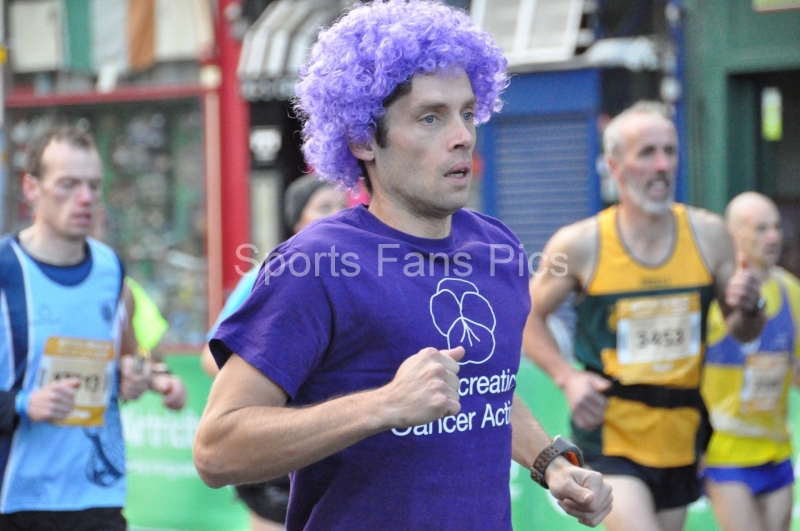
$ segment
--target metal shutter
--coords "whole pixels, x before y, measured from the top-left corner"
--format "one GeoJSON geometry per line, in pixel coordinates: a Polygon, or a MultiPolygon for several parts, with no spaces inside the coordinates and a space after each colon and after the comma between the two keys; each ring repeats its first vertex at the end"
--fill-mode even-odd
{"type": "MultiPolygon", "coordinates": [[[[547,241],[559,228],[594,214],[590,178],[590,142],[586,116],[582,114],[561,116],[530,116],[497,120],[495,161],[496,165],[496,182],[495,197],[498,217],[518,236],[529,256],[542,251],[547,241]]],[[[571,332],[574,328],[575,319],[570,297],[556,313],[571,332]]],[[[539,262],[538,258],[533,261],[534,272],[539,262]]]]}
{"type": "Polygon", "coordinates": [[[542,251],[547,240],[561,227],[592,215],[589,176],[590,162],[588,130],[584,114],[553,117],[533,116],[498,120],[495,157],[496,165],[496,201],[498,217],[513,230],[523,243],[529,255],[542,251]]]}

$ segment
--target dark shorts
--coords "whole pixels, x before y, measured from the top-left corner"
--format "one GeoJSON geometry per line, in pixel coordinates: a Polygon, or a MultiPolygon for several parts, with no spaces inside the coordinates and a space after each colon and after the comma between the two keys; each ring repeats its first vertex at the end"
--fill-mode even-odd
{"type": "Polygon", "coordinates": [[[241,485],[236,487],[238,496],[247,505],[249,509],[262,518],[279,523],[285,523],[289,498],[290,483],[288,475],[262,483],[241,485]]]}
{"type": "Polygon", "coordinates": [[[0,514],[0,530],[7,531],[127,531],[127,522],[122,514],[122,508],[116,508],[93,508],[77,511],[23,511],[4,514],[0,514]]]}
{"type": "Polygon", "coordinates": [[[732,482],[739,482],[747,485],[754,496],[770,493],[792,484],[794,479],[792,462],[788,459],[780,463],[770,463],[753,467],[707,467],[703,473],[703,477],[715,483],[732,482]]]}
{"type": "Polygon", "coordinates": [[[586,463],[591,469],[606,475],[619,475],[636,477],[643,481],[649,489],[653,497],[657,511],[676,508],[686,506],[700,498],[701,492],[700,482],[697,476],[697,468],[695,464],[682,467],[666,468],[656,468],[644,466],[623,457],[611,456],[586,456],[586,463]]]}

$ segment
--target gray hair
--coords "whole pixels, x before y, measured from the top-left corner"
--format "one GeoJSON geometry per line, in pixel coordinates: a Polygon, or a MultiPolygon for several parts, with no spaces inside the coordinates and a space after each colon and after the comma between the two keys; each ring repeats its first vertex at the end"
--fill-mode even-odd
{"type": "Polygon", "coordinates": [[[659,116],[672,123],[672,119],[667,105],[657,101],[641,100],[620,113],[611,120],[606,127],[603,134],[603,145],[605,156],[618,156],[624,140],[621,133],[621,129],[624,122],[631,116],[642,114],[647,114],[659,116]]]}

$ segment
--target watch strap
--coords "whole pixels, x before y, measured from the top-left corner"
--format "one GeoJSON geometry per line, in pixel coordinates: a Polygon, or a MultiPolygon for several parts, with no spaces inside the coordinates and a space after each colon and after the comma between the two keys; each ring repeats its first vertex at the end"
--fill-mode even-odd
{"type": "Polygon", "coordinates": [[[557,457],[562,455],[574,465],[581,467],[584,465],[583,455],[580,449],[571,442],[559,435],[554,438],[552,442],[541,451],[535,460],[531,468],[531,479],[546,489],[549,488],[545,479],[545,472],[550,463],[557,457]]]}

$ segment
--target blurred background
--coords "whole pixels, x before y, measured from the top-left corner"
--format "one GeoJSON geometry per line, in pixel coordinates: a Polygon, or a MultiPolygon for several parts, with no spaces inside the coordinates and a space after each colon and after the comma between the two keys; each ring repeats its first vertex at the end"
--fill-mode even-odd
{"type": "MultiPolygon", "coordinates": [[[[307,170],[300,153],[299,125],[289,105],[298,66],[304,61],[319,27],[332,23],[352,2],[333,0],[4,0],[0,14],[1,110],[0,123],[0,227],[3,233],[24,228],[31,217],[20,191],[25,145],[39,130],[63,121],[78,122],[94,132],[106,167],[105,198],[108,215],[107,240],[123,257],[128,274],[147,290],[171,326],[158,348],[189,386],[190,406],[180,413],[165,412],[156,398],[124,407],[131,492],[126,512],[133,529],[247,529],[246,511],[230,489],[212,491],[202,485],[191,463],[191,443],[210,385],[196,361],[207,329],[241,275],[291,233],[281,216],[284,189],[307,170]]],[[[601,159],[600,135],[609,118],[639,99],[658,99],[671,105],[682,145],[676,199],[718,212],[740,191],[757,190],[771,197],[780,207],[786,230],[782,266],[800,276],[800,0],[467,0],[447,2],[469,10],[474,21],[488,29],[505,51],[513,75],[502,112],[481,128],[475,156],[476,181],[470,207],[503,219],[518,235],[530,254],[539,251],[557,228],[591,215],[617,199],[601,159]]],[[[570,529],[572,525],[518,467],[511,469],[515,530],[570,529]]],[[[523,361],[518,389],[551,434],[568,431],[566,406],[560,394],[540,372],[523,361]]],[[[702,499],[691,508],[687,530],[716,530],[707,503],[702,499]]],[[[573,321],[567,308],[558,313],[567,329],[573,321]]]]}

